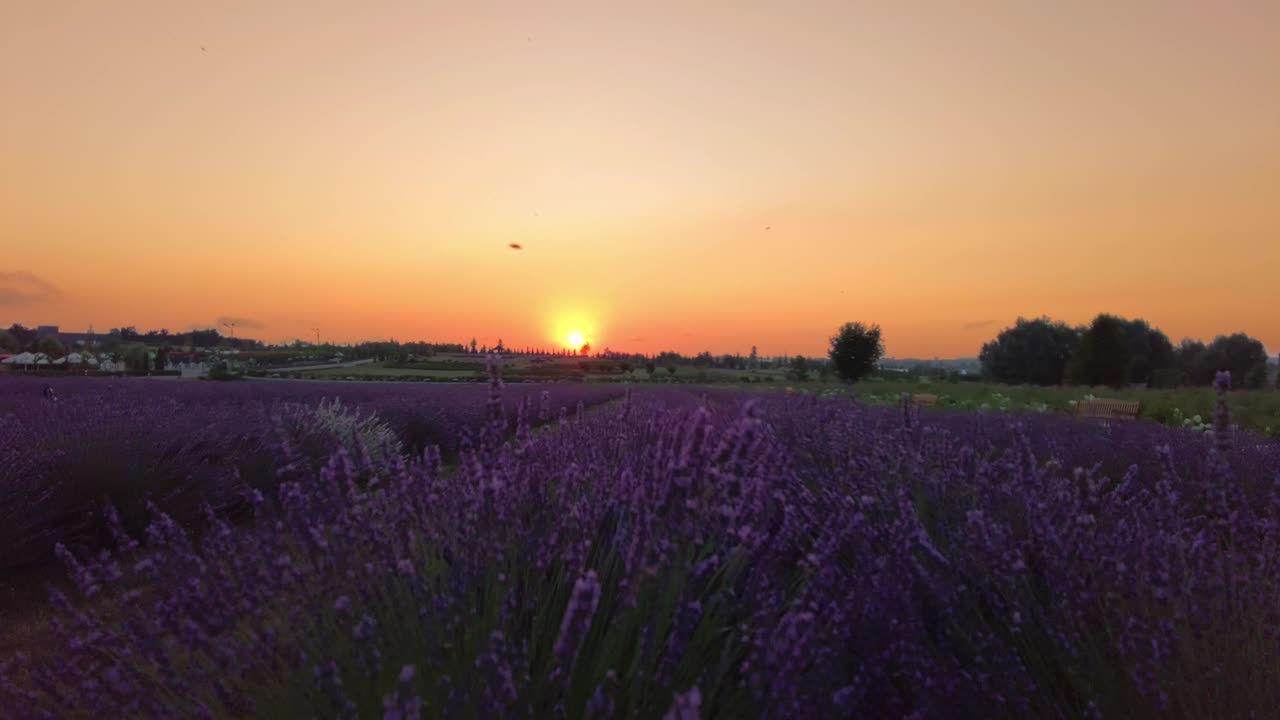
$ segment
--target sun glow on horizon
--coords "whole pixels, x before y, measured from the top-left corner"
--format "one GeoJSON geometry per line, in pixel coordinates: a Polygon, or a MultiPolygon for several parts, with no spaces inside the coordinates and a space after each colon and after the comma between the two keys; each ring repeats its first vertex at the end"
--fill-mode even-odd
{"type": "Polygon", "coordinates": [[[800,13],[781,3],[757,3],[728,20],[717,3],[643,2],[620,14],[601,3],[432,3],[391,0],[374,12],[350,13],[338,3],[310,3],[304,24],[292,3],[202,3],[195,19],[159,0],[124,3],[0,3],[0,90],[8,100],[0,118],[0,194],[12,210],[0,213],[0,262],[0,326],[48,324],[65,328],[222,329],[218,317],[242,317],[237,337],[345,341],[391,337],[580,352],[713,354],[824,355],[830,335],[847,320],[879,323],[891,357],[972,357],[1021,315],[1083,325],[1102,312],[1144,319],[1176,341],[1242,331],[1280,352],[1273,276],[1280,265],[1280,138],[1280,2],[1216,4],[1084,3],[1000,3],[978,15],[955,3],[808,3],[800,13]],[[1229,272],[1208,272],[1203,251],[1210,247],[1233,262],[1229,272]],[[123,279],[126,292],[102,293],[103,278],[123,279]]]}
{"type": "Polygon", "coordinates": [[[579,301],[553,305],[547,309],[547,316],[551,319],[548,325],[548,337],[555,344],[577,352],[585,345],[594,345],[599,338],[600,328],[598,321],[598,307],[594,313],[583,310],[589,304],[580,300],[579,301]]]}

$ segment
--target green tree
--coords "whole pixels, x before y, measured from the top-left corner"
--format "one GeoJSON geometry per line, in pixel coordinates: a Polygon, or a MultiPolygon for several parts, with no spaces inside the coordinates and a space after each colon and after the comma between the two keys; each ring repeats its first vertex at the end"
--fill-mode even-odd
{"type": "Polygon", "coordinates": [[[1267,383],[1268,370],[1265,363],[1254,366],[1245,377],[1244,387],[1256,389],[1265,387],[1267,383]]]}
{"type": "Polygon", "coordinates": [[[38,340],[36,344],[36,351],[44,354],[51,359],[56,359],[66,356],[66,348],[58,338],[51,335],[46,335],[38,340]]]}
{"type": "Polygon", "coordinates": [[[879,325],[867,326],[860,322],[845,323],[834,337],[830,338],[830,357],[836,373],[845,382],[856,382],[871,372],[884,354],[884,348],[879,325]]]}
{"type": "Polygon", "coordinates": [[[7,330],[0,329],[0,351],[8,352],[12,353],[17,352],[20,348],[19,340],[11,333],[7,330]]]}
{"type": "Polygon", "coordinates": [[[37,331],[14,322],[8,330],[9,334],[15,338],[18,344],[17,351],[27,351],[34,350],[37,339],[37,331]]]}
{"type": "Polygon", "coordinates": [[[1014,384],[1056,385],[1063,381],[1068,361],[1079,341],[1079,331],[1065,324],[1044,317],[1036,319],[1018,318],[1014,326],[1002,330],[995,339],[984,345],[979,356],[985,375],[999,382],[1014,384]]]}
{"type": "Polygon", "coordinates": [[[133,343],[126,347],[123,352],[124,357],[129,373],[134,374],[146,374],[150,369],[150,365],[149,350],[145,344],[139,343],[133,343]]]}
{"type": "Polygon", "coordinates": [[[1174,364],[1176,384],[1207,385],[1212,382],[1214,370],[1208,362],[1206,356],[1207,346],[1201,341],[1188,338],[1184,338],[1174,352],[1174,364]]]}
{"type": "Polygon", "coordinates": [[[1215,371],[1226,370],[1231,372],[1233,384],[1238,387],[1252,388],[1261,387],[1265,382],[1265,367],[1268,357],[1265,348],[1261,342],[1243,333],[1237,333],[1227,336],[1218,336],[1207,347],[1201,359],[1201,374],[1207,374],[1208,367],[1215,371]],[[1257,370],[1261,365],[1262,371],[1257,370]]]}
{"type": "Polygon", "coordinates": [[[1072,383],[1078,385],[1122,387],[1129,383],[1132,372],[1133,354],[1128,340],[1125,321],[1112,315],[1099,314],[1081,335],[1081,339],[1069,361],[1067,373],[1072,383]]]}
{"type": "Polygon", "coordinates": [[[788,372],[788,378],[794,381],[807,381],[809,377],[808,363],[802,355],[796,355],[790,363],[790,368],[788,372]]]}
{"type": "Polygon", "coordinates": [[[652,361],[647,361],[645,364],[645,370],[650,379],[652,379],[657,368],[656,364],[652,361]]]}
{"type": "Polygon", "coordinates": [[[666,369],[670,376],[674,376],[677,371],[677,367],[673,365],[667,365],[666,369]]]}
{"type": "Polygon", "coordinates": [[[1125,336],[1130,350],[1132,360],[1129,381],[1135,383],[1143,383],[1157,385],[1164,384],[1168,370],[1174,367],[1175,362],[1173,346],[1166,335],[1158,329],[1151,327],[1144,319],[1123,320],[1125,336]]]}

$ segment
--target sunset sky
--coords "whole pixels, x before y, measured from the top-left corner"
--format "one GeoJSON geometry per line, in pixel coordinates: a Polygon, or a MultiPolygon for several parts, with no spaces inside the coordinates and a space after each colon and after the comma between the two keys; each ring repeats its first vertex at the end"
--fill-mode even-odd
{"type": "Polygon", "coordinates": [[[274,342],[321,335],[338,341],[386,338],[552,345],[579,329],[600,349],[823,354],[828,336],[845,320],[880,323],[890,356],[968,356],[1020,314],[1084,322],[1101,311],[1146,318],[1175,340],[1244,331],[1280,351],[1280,2],[549,2],[42,1],[0,3],[0,324],[189,329],[239,317],[239,333],[274,342]]]}

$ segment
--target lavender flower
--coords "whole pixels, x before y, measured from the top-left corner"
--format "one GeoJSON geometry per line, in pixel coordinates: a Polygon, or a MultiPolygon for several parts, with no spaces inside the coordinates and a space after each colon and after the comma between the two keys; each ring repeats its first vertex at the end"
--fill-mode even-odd
{"type": "Polygon", "coordinates": [[[599,603],[601,588],[594,570],[589,570],[575,582],[572,594],[561,623],[559,635],[554,648],[556,667],[564,674],[570,673],[599,603]]]}
{"type": "Polygon", "coordinates": [[[663,716],[664,720],[700,720],[701,694],[696,686],[684,693],[679,693],[674,696],[670,710],[663,716]]]}

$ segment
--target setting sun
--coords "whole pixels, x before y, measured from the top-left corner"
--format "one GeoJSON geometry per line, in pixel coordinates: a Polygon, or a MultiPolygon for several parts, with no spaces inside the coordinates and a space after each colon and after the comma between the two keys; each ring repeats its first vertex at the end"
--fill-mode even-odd
{"type": "Polygon", "coordinates": [[[569,347],[576,350],[582,347],[585,341],[583,334],[578,331],[571,331],[567,337],[567,343],[569,347]]]}

